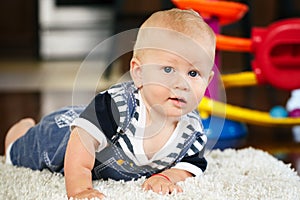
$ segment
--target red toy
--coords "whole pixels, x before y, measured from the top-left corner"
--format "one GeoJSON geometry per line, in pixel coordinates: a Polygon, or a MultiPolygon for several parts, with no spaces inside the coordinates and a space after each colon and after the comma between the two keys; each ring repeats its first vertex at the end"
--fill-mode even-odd
{"type": "Polygon", "coordinates": [[[255,58],[252,63],[252,67],[257,79],[258,83],[262,84],[264,83],[268,83],[278,88],[289,90],[300,88],[300,19],[287,19],[285,20],[278,21],[265,28],[253,28],[252,33],[252,50],[255,56],[255,58]]]}

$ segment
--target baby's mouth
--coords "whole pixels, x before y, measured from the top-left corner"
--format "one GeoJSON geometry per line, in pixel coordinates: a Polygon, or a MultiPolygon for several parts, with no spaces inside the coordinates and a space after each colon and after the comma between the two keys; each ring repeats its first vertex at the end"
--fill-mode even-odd
{"type": "Polygon", "coordinates": [[[169,99],[174,102],[176,102],[180,104],[186,104],[187,102],[184,98],[172,97],[169,98],[169,99]]]}

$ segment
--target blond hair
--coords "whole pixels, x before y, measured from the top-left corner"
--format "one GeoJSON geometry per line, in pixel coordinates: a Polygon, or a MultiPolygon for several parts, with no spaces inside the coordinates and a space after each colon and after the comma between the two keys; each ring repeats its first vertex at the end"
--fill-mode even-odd
{"type": "MultiPolygon", "coordinates": [[[[216,41],[214,32],[212,30],[199,14],[193,10],[182,10],[177,8],[173,8],[173,9],[155,12],[141,25],[138,35],[137,34],[136,47],[143,40],[147,40],[150,35],[144,36],[146,35],[141,34],[141,30],[148,28],[162,28],[167,29],[181,33],[188,36],[198,42],[200,45],[205,47],[207,52],[214,55],[215,49],[215,45],[216,41]]],[[[139,51],[136,49],[134,49],[134,56],[138,56],[137,55],[139,51]]]]}

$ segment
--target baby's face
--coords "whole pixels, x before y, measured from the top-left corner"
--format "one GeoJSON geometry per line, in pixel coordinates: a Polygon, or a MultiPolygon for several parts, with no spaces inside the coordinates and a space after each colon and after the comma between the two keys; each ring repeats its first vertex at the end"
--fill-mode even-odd
{"type": "Polygon", "coordinates": [[[158,50],[146,50],[140,60],[142,72],[142,80],[141,94],[146,105],[149,109],[153,109],[168,117],[179,117],[190,112],[195,109],[201,100],[212,76],[211,68],[210,66],[206,66],[200,61],[195,60],[190,62],[175,54],[166,51],[158,50]]]}

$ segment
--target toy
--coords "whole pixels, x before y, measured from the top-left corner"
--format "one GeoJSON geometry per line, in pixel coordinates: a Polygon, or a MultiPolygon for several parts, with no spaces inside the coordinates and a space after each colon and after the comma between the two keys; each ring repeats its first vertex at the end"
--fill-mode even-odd
{"type": "Polygon", "coordinates": [[[271,108],[270,113],[271,117],[278,118],[284,118],[288,116],[288,113],[286,109],[282,106],[273,106],[275,107],[271,108]]]}
{"type": "Polygon", "coordinates": [[[242,4],[233,2],[223,1],[217,1],[197,0],[173,0],[173,2],[178,8],[185,9],[191,8],[199,12],[204,17],[214,17],[218,18],[219,21],[221,25],[225,25],[230,24],[241,19],[248,10],[248,7],[242,4]]]}
{"type": "MultiPolygon", "coordinates": [[[[238,2],[199,0],[173,0],[174,5],[182,9],[193,9],[201,14],[216,33],[217,43],[216,59],[215,62],[218,67],[219,62],[218,57],[218,51],[222,50],[227,51],[248,52],[254,54],[254,59],[252,62],[252,71],[223,75],[220,77],[225,89],[231,87],[240,87],[261,84],[269,84],[277,88],[288,90],[292,90],[300,88],[300,25],[300,18],[288,19],[279,21],[272,24],[266,28],[252,28],[251,39],[226,36],[219,33],[219,25],[223,25],[232,23],[242,18],[244,14],[248,11],[248,7],[238,2]]],[[[198,106],[203,121],[204,127],[208,134],[209,141],[212,140],[212,147],[215,143],[215,148],[223,148],[240,146],[241,142],[246,135],[246,129],[244,123],[253,124],[263,126],[294,126],[292,130],[295,136],[296,141],[300,141],[300,89],[298,97],[296,101],[298,105],[297,109],[288,109],[286,110],[282,107],[275,107],[270,110],[270,113],[244,108],[223,103],[219,100],[218,87],[219,80],[213,79],[210,88],[210,93],[206,95],[198,106]],[[219,127],[216,130],[215,126],[219,127]],[[213,127],[210,123],[214,124],[213,127]]],[[[214,71],[219,70],[215,66],[214,71]]]]}
{"type": "Polygon", "coordinates": [[[289,112],[289,116],[294,117],[299,117],[300,115],[300,89],[296,89],[291,92],[291,96],[287,102],[286,107],[287,111],[289,112]]]}
{"type": "MultiPolygon", "coordinates": [[[[289,117],[293,118],[300,117],[300,89],[296,89],[291,92],[291,96],[287,102],[286,107],[286,108],[289,113],[289,117]]],[[[296,142],[300,142],[300,125],[292,127],[292,131],[294,138],[294,139],[296,142]]]]}
{"type": "MultiPolygon", "coordinates": [[[[253,72],[247,72],[248,80],[252,80],[252,84],[270,84],[277,88],[288,90],[300,88],[300,72],[299,68],[300,64],[300,18],[296,18],[292,19],[287,19],[278,21],[265,28],[253,28],[251,40],[249,39],[238,38],[222,36],[218,36],[217,45],[218,48],[224,50],[248,51],[254,54],[254,59],[252,63],[253,72]],[[252,74],[254,72],[254,76],[248,74],[252,74]]],[[[245,76],[241,78],[246,76],[242,74],[235,74],[235,76],[245,76]]]]}
{"type": "Polygon", "coordinates": [[[288,116],[293,117],[300,117],[300,110],[298,107],[297,109],[291,110],[288,114],[288,116]]]}
{"type": "Polygon", "coordinates": [[[243,145],[245,141],[244,141],[247,134],[247,129],[246,124],[231,120],[225,120],[224,122],[224,119],[216,116],[207,116],[209,117],[202,118],[203,125],[207,131],[206,134],[209,138],[207,146],[210,147],[210,146],[214,146],[214,148],[225,149],[225,148],[241,146],[243,145]],[[214,126],[210,126],[211,121],[213,121],[214,126]]]}
{"type": "Polygon", "coordinates": [[[274,118],[270,116],[268,112],[264,112],[240,107],[227,104],[217,101],[211,100],[210,98],[204,97],[200,104],[198,105],[198,109],[200,110],[216,116],[224,117],[226,114],[226,118],[229,119],[261,126],[289,126],[300,125],[300,118],[293,118],[289,117],[285,118],[274,118]]]}
{"type": "MultiPolygon", "coordinates": [[[[300,65],[300,18],[294,19],[288,19],[276,22],[271,25],[267,28],[253,28],[251,39],[233,37],[217,34],[217,50],[228,50],[246,52],[250,52],[254,54],[254,60],[252,63],[253,71],[239,73],[221,76],[225,88],[246,86],[260,84],[270,84],[275,87],[288,90],[300,88],[300,69],[296,67],[300,65]]],[[[226,119],[236,120],[242,122],[265,126],[287,126],[300,125],[300,117],[275,118],[271,117],[268,112],[257,111],[226,104],[205,97],[199,105],[197,109],[223,118],[226,114],[226,119]]],[[[223,1],[191,0],[173,0],[174,4],[180,8],[185,9],[191,8],[199,12],[203,11],[205,16],[214,17],[218,18],[224,24],[232,22],[241,18],[248,9],[238,3],[223,1]],[[224,15],[215,13],[222,5],[224,9],[232,9],[221,12],[231,13],[224,15]],[[228,20],[228,15],[236,15],[228,20]]]]}

